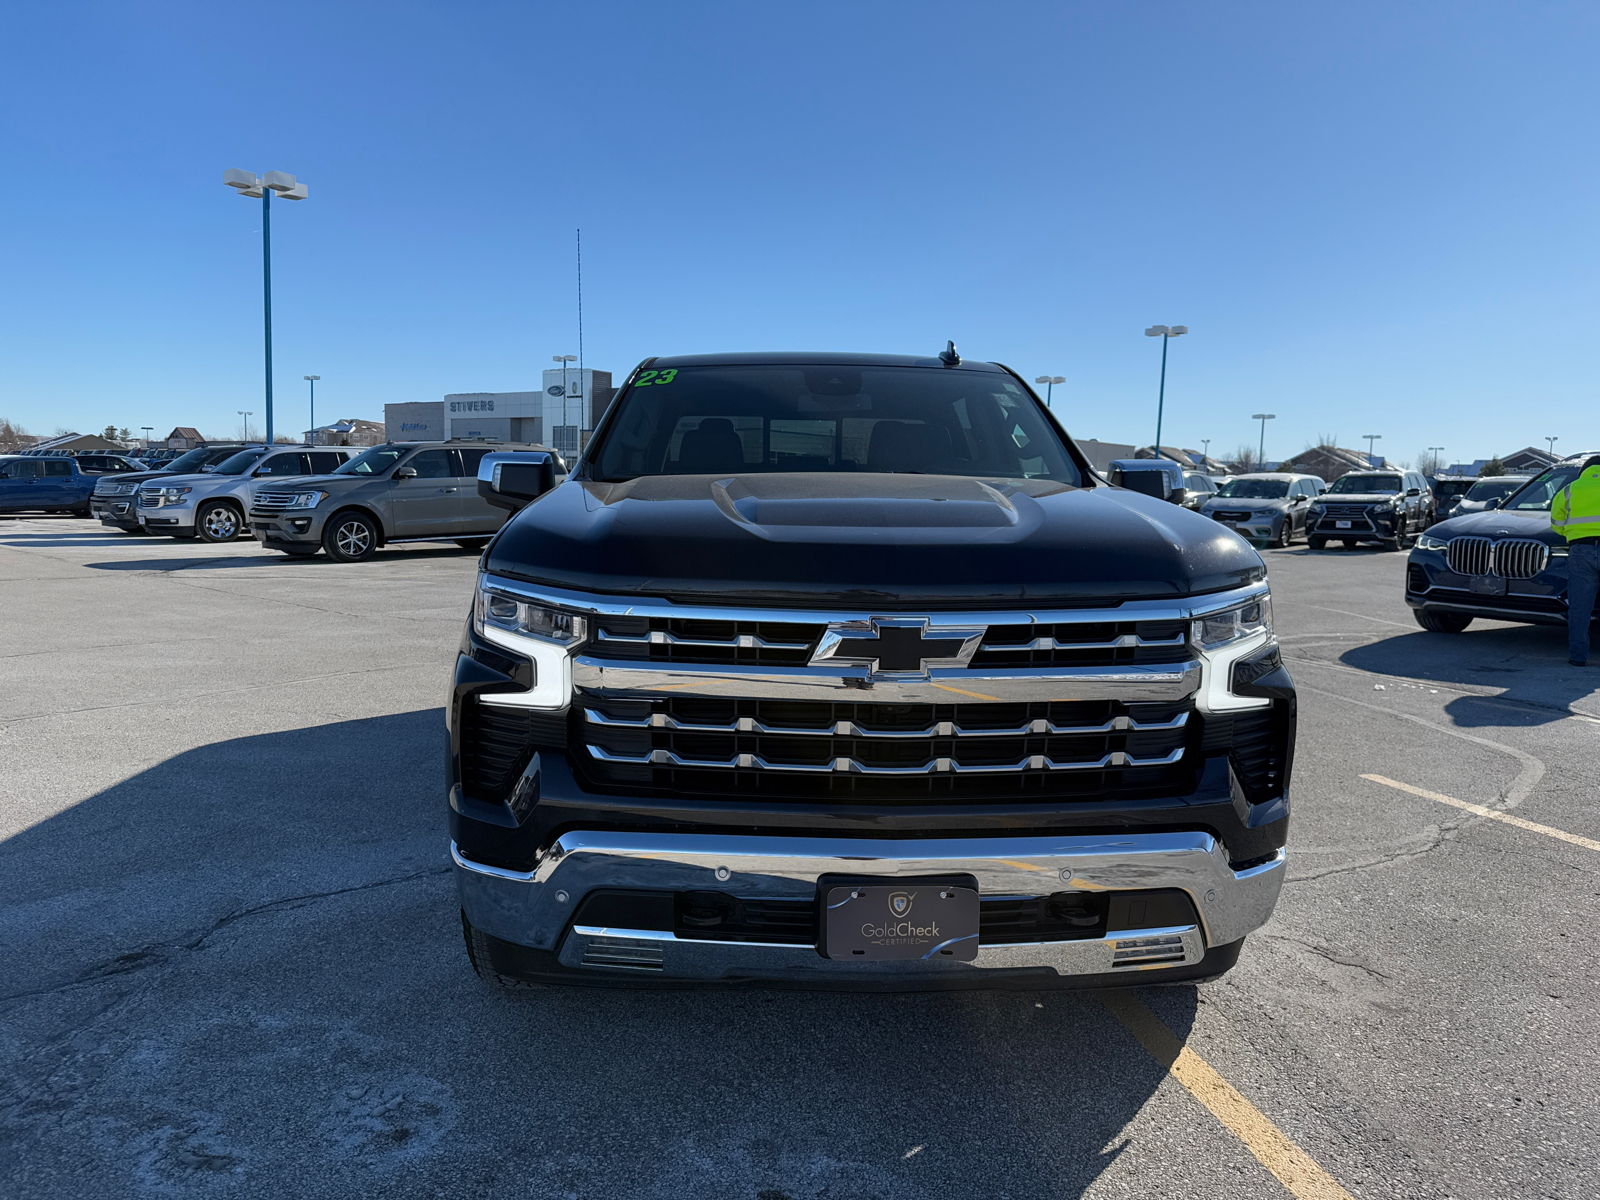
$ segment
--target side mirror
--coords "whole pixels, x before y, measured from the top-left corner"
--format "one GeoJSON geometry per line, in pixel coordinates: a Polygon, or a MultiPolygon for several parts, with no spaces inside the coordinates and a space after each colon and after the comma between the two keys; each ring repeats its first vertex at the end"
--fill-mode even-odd
{"type": "Polygon", "coordinates": [[[399,467],[393,474],[392,478],[396,480],[403,480],[417,477],[417,472],[415,468],[409,467],[399,467]]]}
{"type": "Polygon", "coordinates": [[[1485,511],[1499,508],[1502,503],[1502,498],[1497,497],[1488,499],[1485,503],[1485,511]]]}
{"type": "Polygon", "coordinates": [[[1411,497],[1420,495],[1420,488],[1413,487],[1407,490],[1406,496],[1411,497]]]}
{"type": "Polygon", "coordinates": [[[1171,490],[1167,497],[1170,502],[1180,506],[1184,506],[1186,502],[1187,492],[1185,488],[1179,487],[1171,490]]]}
{"type": "Polygon", "coordinates": [[[556,465],[552,453],[529,451],[504,451],[485,454],[480,463],[478,473],[478,494],[492,506],[516,511],[555,487],[556,465]]]}

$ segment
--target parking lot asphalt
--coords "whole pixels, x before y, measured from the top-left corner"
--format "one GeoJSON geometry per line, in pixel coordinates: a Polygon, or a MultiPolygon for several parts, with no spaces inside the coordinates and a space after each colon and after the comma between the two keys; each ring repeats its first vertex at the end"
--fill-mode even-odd
{"type": "Polygon", "coordinates": [[[490,991],[467,967],[447,861],[440,708],[476,562],[453,545],[394,548],[359,566],[114,533],[83,519],[0,518],[0,1167],[0,1196],[435,1196],[886,1200],[917,1197],[1592,1197],[1600,1115],[1595,994],[1600,825],[1600,671],[1567,668],[1563,631],[1479,622],[1461,636],[1422,633],[1402,600],[1403,553],[1268,550],[1278,632],[1301,696],[1288,881],[1277,914],[1221,982],[1135,991],[1133,1007],[1084,993],[851,994],[490,991]],[[1184,1050],[1171,1070],[1158,1058],[1162,1029],[1184,1050]],[[1291,1150],[1327,1175],[1297,1174],[1291,1150]]]}

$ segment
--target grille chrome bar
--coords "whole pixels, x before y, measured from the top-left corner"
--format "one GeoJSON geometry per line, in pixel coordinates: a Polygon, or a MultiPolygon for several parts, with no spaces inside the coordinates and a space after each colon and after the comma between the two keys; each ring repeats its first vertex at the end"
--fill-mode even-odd
{"type": "Polygon", "coordinates": [[[637,719],[613,717],[593,709],[584,709],[586,721],[602,726],[641,729],[663,729],[686,732],[765,734],[779,736],[848,737],[896,739],[925,739],[937,737],[1015,737],[1033,734],[1056,735],[1091,735],[1118,732],[1174,730],[1185,726],[1189,716],[1187,710],[1166,721],[1144,723],[1122,714],[1098,726],[1059,726],[1040,718],[1014,728],[967,728],[951,721],[939,721],[925,728],[913,730],[881,730],[864,728],[854,721],[842,720],[825,727],[781,727],[767,725],[750,717],[741,717],[730,723],[706,724],[681,721],[665,713],[654,713],[637,719]]]}
{"type": "Polygon", "coordinates": [[[786,642],[770,641],[752,634],[739,634],[727,639],[711,639],[683,637],[667,631],[654,630],[640,636],[610,634],[602,627],[598,634],[598,640],[603,643],[628,646],[670,645],[735,649],[765,649],[803,651],[810,648],[811,642],[786,642]]]}
{"type": "Polygon", "coordinates": [[[997,764],[963,765],[953,758],[938,757],[920,766],[888,767],[865,765],[848,756],[838,756],[823,764],[771,762],[757,755],[741,753],[728,760],[690,759],[666,749],[653,749],[642,755],[617,754],[593,745],[586,745],[587,752],[601,761],[627,764],[727,770],[750,769],[794,773],[825,774],[853,774],[879,776],[922,776],[936,774],[1013,774],[1032,769],[1056,771],[1098,770],[1107,768],[1164,766],[1179,763],[1185,752],[1182,746],[1159,758],[1137,758],[1122,751],[1112,751],[1097,760],[1081,762],[1058,762],[1043,755],[1027,756],[1013,763],[997,764]]]}
{"type": "Polygon", "coordinates": [[[1172,664],[1132,664],[1103,667],[987,668],[933,668],[926,679],[872,679],[864,668],[847,666],[772,667],[654,661],[620,661],[579,655],[573,662],[573,684],[584,691],[627,694],[639,699],[669,696],[703,688],[702,694],[724,699],[742,698],[949,704],[959,697],[989,701],[1119,700],[1126,702],[1165,702],[1183,700],[1200,687],[1202,667],[1196,658],[1172,664]]]}
{"type": "Polygon", "coordinates": [[[1177,647],[1185,644],[1186,636],[1182,631],[1170,638],[1144,638],[1135,634],[1123,634],[1109,640],[1076,642],[1059,640],[1047,636],[1020,643],[983,643],[981,651],[1003,652],[1043,650],[1081,650],[1114,649],[1141,647],[1177,647]]]}

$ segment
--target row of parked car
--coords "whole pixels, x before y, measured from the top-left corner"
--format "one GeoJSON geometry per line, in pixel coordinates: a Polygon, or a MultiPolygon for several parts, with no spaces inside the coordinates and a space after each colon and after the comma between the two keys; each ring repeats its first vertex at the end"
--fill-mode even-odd
{"type": "Polygon", "coordinates": [[[414,540],[451,540],[465,548],[481,549],[509,515],[479,495],[478,476],[482,458],[490,451],[540,451],[560,465],[559,457],[544,447],[461,439],[442,442],[390,443],[366,449],[307,445],[223,444],[192,450],[155,471],[133,460],[94,457],[0,457],[0,511],[62,511],[98,518],[104,526],[133,534],[164,535],[221,544],[252,536],[265,548],[307,558],[322,551],[343,562],[363,561],[387,543],[414,540]]]}
{"type": "Polygon", "coordinates": [[[1112,463],[1111,481],[1196,509],[1257,543],[1285,547],[1301,535],[1314,550],[1336,541],[1348,547],[1371,542],[1393,551],[1439,520],[1496,506],[1528,481],[1526,475],[1491,477],[1440,493],[1423,473],[1396,468],[1347,473],[1330,485],[1315,475],[1279,472],[1252,473],[1218,480],[1163,459],[1127,459],[1112,463]]]}

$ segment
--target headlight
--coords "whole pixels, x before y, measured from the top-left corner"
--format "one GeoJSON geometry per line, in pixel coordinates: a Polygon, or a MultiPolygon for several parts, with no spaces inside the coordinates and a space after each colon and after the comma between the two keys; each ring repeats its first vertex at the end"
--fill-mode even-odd
{"type": "Polygon", "coordinates": [[[159,490],[159,496],[164,503],[175,503],[194,489],[190,487],[166,487],[159,490]]]}
{"type": "Polygon", "coordinates": [[[538,638],[565,647],[577,646],[587,638],[587,622],[584,617],[558,609],[517,599],[492,590],[480,584],[474,609],[474,624],[480,634],[487,627],[538,638]]]}
{"type": "Polygon", "coordinates": [[[1394,508],[1397,502],[1397,497],[1392,497],[1378,502],[1371,506],[1375,511],[1389,510],[1394,508]]]}
{"type": "Polygon", "coordinates": [[[1203,649],[1211,649],[1262,632],[1270,632],[1272,627],[1270,594],[1264,594],[1245,603],[1192,620],[1191,639],[1203,649]]]}
{"type": "Polygon", "coordinates": [[[294,494],[286,506],[287,509],[310,509],[316,507],[321,501],[327,497],[328,493],[324,491],[311,491],[294,494]]]}
{"type": "Polygon", "coordinates": [[[1423,532],[1419,535],[1415,544],[1418,549],[1441,551],[1447,550],[1448,540],[1427,532],[1423,532]]]}

